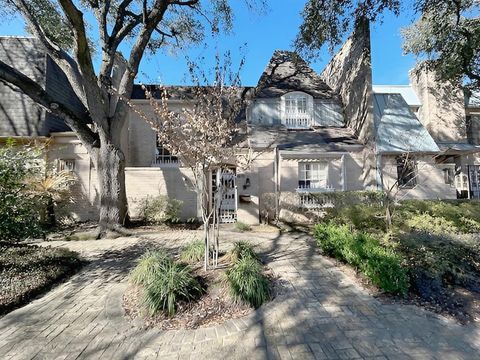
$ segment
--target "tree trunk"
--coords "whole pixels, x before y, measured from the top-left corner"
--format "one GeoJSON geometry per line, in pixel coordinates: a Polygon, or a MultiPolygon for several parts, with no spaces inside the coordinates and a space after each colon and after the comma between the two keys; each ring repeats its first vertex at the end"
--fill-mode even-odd
{"type": "Polygon", "coordinates": [[[101,136],[101,145],[98,150],[97,165],[97,170],[99,186],[100,207],[99,228],[99,237],[105,236],[108,231],[118,232],[122,232],[123,226],[127,224],[129,220],[128,216],[125,183],[125,157],[120,147],[104,136],[101,136]]]}

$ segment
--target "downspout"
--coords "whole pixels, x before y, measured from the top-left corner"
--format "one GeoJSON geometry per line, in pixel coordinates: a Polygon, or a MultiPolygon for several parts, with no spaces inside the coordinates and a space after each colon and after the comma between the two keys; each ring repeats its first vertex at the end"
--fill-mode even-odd
{"type": "Polygon", "coordinates": [[[275,203],[275,219],[279,219],[279,202],[278,193],[279,185],[278,187],[279,171],[279,154],[278,149],[275,145],[274,152],[274,183],[275,203]]]}
{"type": "Polygon", "coordinates": [[[377,187],[376,185],[377,191],[383,191],[382,172],[381,168],[382,160],[382,155],[376,153],[375,157],[376,161],[376,177],[377,187]]]}

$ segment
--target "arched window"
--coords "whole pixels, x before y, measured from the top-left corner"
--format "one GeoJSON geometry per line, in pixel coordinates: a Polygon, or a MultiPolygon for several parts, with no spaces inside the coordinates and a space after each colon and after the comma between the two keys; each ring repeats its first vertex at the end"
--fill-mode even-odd
{"type": "Polygon", "coordinates": [[[312,126],[313,112],[313,99],[311,95],[301,92],[291,92],[282,96],[282,122],[288,129],[307,129],[312,126]]]}

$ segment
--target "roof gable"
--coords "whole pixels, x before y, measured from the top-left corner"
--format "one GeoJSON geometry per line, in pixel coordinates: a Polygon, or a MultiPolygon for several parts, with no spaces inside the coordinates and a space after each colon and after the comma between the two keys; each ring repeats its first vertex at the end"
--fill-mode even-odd
{"type": "Polygon", "coordinates": [[[312,70],[304,60],[299,55],[294,52],[276,50],[259,80],[256,89],[256,97],[261,98],[266,98],[279,97],[289,92],[296,91],[301,91],[309,94],[315,98],[322,99],[322,98],[329,99],[336,97],[332,90],[320,77],[316,72],[312,70]]]}

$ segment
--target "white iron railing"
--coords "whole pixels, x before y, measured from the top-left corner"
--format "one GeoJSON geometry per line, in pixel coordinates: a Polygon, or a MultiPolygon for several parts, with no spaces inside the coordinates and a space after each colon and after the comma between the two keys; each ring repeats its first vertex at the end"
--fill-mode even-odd
{"type": "Polygon", "coordinates": [[[160,166],[171,167],[175,167],[179,165],[179,161],[178,157],[170,155],[157,155],[156,157],[153,165],[160,166]]]}
{"type": "Polygon", "coordinates": [[[285,120],[285,124],[288,129],[307,129],[311,127],[311,118],[308,116],[303,116],[301,117],[287,117],[285,120]]]}

